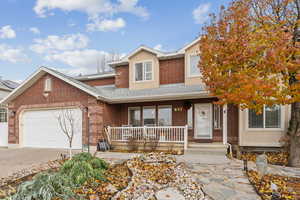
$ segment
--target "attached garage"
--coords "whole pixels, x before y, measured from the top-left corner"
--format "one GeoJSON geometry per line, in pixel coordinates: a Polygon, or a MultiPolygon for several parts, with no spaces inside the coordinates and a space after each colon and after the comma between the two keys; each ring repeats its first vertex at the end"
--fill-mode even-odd
{"type": "Polygon", "coordinates": [[[8,124],[5,122],[0,122],[0,147],[7,147],[8,145],[8,124]]]}
{"type": "MultiPolygon", "coordinates": [[[[24,147],[47,148],[69,148],[69,143],[67,137],[62,130],[59,123],[58,117],[63,115],[64,111],[60,109],[53,109],[49,110],[31,110],[25,111],[21,114],[20,119],[20,135],[21,145],[24,147]]],[[[74,137],[72,145],[74,149],[82,149],[82,111],[79,109],[68,109],[70,112],[75,122],[74,130],[74,137]]]]}

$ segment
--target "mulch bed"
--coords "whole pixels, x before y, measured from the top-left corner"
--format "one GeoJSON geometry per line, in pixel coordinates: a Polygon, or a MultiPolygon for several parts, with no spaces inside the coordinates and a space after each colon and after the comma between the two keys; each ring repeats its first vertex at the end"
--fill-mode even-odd
{"type": "Polygon", "coordinates": [[[77,194],[84,195],[86,199],[93,200],[91,199],[100,200],[108,200],[112,198],[116,193],[126,188],[131,180],[132,174],[130,170],[128,169],[127,164],[125,161],[124,163],[112,166],[105,173],[106,181],[95,180],[95,182],[91,182],[87,184],[81,188],[75,191],[77,194]]]}
{"type": "Polygon", "coordinates": [[[280,195],[280,200],[300,200],[300,178],[287,177],[283,176],[276,175],[270,174],[265,175],[261,180],[259,177],[257,171],[251,170],[248,173],[249,180],[251,183],[255,188],[258,194],[261,196],[262,200],[271,200],[272,196],[272,194],[271,183],[275,184],[278,188],[278,192],[280,195]]]}

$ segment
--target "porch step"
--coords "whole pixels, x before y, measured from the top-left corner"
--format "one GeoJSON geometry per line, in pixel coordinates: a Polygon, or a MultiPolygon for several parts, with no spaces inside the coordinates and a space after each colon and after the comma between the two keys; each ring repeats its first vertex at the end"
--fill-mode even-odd
{"type": "Polygon", "coordinates": [[[206,154],[221,155],[225,155],[227,152],[227,146],[221,143],[189,143],[188,145],[188,149],[184,152],[186,153],[190,153],[195,154],[199,153],[200,154],[206,154]]]}

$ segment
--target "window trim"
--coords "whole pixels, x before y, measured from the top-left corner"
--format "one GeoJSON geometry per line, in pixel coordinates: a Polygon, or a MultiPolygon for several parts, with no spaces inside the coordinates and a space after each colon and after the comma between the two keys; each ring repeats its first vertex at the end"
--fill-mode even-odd
{"type": "Polygon", "coordinates": [[[145,82],[149,82],[154,80],[154,71],[153,67],[154,69],[153,62],[154,64],[153,60],[145,60],[141,61],[138,61],[133,63],[134,72],[133,75],[133,81],[136,83],[145,82]],[[143,80],[136,80],[136,64],[140,64],[138,63],[142,63],[143,67],[143,80]],[[149,80],[144,79],[146,78],[145,68],[147,67],[145,67],[146,65],[144,64],[148,62],[151,62],[151,79],[149,80]]]}
{"type": "Polygon", "coordinates": [[[158,104],[156,113],[157,117],[156,121],[158,121],[156,123],[158,126],[159,122],[159,109],[162,108],[162,109],[165,108],[170,108],[171,110],[171,125],[167,125],[169,126],[173,126],[173,106],[171,105],[159,105],[158,104]]]}
{"type": "Polygon", "coordinates": [[[221,106],[222,105],[218,105],[214,104],[213,107],[213,129],[216,130],[220,130],[223,128],[221,128],[222,126],[221,123],[222,125],[221,120],[221,113],[222,113],[221,111],[223,110],[221,106]],[[218,114],[219,112],[218,118],[218,123],[219,121],[218,126],[219,127],[215,127],[215,109],[218,108],[218,114]]]}
{"type": "Polygon", "coordinates": [[[188,129],[190,130],[194,130],[194,104],[192,104],[190,108],[186,111],[186,117],[187,123],[186,124],[188,125],[188,129]],[[192,124],[191,128],[188,124],[188,113],[189,109],[193,109],[191,110],[192,114],[191,118],[192,117],[191,121],[192,119],[192,124]]]}
{"type": "MultiPolygon", "coordinates": [[[[140,112],[140,120],[142,125],[142,107],[138,106],[135,107],[128,107],[128,112],[127,110],[128,114],[128,120],[127,124],[132,126],[132,124],[130,124],[130,112],[129,111],[133,109],[137,110],[137,108],[140,112]]],[[[142,126],[141,124],[140,126],[142,126]]]]}
{"type": "Polygon", "coordinates": [[[201,73],[201,71],[199,75],[192,75],[191,72],[190,68],[191,66],[191,56],[199,56],[199,53],[195,52],[193,53],[191,53],[187,55],[187,66],[188,64],[187,69],[187,77],[190,78],[202,77],[201,73]]]}
{"type": "Polygon", "coordinates": [[[52,79],[49,77],[45,79],[44,84],[44,92],[51,92],[52,90],[52,79]],[[50,85],[47,85],[48,84],[50,85]]]}
{"type": "Polygon", "coordinates": [[[1,113],[6,113],[6,117],[5,121],[1,122],[0,120],[0,124],[3,123],[8,123],[8,109],[4,107],[0,107],[0,109],[2,109],[6,111],[4,112],[0,112],[1,113]]]}
{"type": "MultiPolygon", "coordinates": [[[[285,119],[285,108],[286,110],[285,106],[279,105],[280,107],[281,113],[280,111],[281,116],[280,123],[280,128],[250,128],[249,125],[249,109],[246,109],[245,114],[246,112],[246,121],[245,119],[246,125],[246,131],[254,131],[252,132],[260,131],[264,131],[268,132],[273,131],[284,131],[285,129],[285,123],[284,125],[285,119]]],[[[263,114],[263,119],[265,123],[265,114],[263,114]]],[[[264,108],[265,110],[265,105],[264,108]]]]}

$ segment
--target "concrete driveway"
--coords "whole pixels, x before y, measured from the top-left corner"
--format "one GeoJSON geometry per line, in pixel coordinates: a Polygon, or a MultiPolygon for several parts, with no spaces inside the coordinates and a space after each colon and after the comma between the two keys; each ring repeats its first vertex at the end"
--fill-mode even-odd
{"type": "Polygon", "coordinates": [[[67,154],[67,150],[55,149],[46,149],[28,148],[10,149],[4,148],[0,148],[0,178],[2,177],[6,177],[10,175],[23,169],[24,169],[44,163],[48,162],[50,160],[54,160],[59,158],[61,153],[63,153],[67,154]]]}

